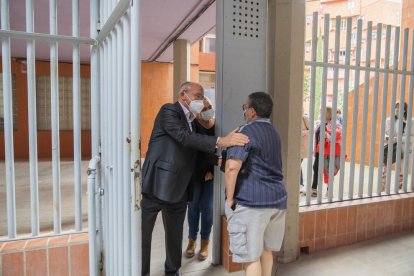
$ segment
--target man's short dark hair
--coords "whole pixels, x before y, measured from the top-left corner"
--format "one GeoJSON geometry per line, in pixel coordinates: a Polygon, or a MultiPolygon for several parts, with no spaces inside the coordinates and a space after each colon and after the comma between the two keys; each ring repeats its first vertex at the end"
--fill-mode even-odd
{"type": "Polygon", "coordinates": [[[272,112],[273,107],[273,103],[272,99],[269,94],[268,94],[264,92],[253,92],[255,93],[251,93],[248,97],[249,99],[249,103],[250,107],[254,108],[258,117],[265,118],[270,118],[270,116],[272,112]]]}

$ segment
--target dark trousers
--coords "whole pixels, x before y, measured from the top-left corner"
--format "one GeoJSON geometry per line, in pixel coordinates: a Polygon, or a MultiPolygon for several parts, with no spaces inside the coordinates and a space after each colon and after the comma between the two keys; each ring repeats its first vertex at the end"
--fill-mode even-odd
{"type": "Polygon", "coordinates": [[[175,275],[179,270],[181,266],[182,245],[183,231],[183,226],[187,204],[186,201],[175,203],[169,203],[156,198],[143,195],[142,202],[142,276],[150,276],[150,265],[151,247],[152,235],[157,215],[161,210],[165,234],[165,248],[166,252],[165,269],[165,275],[175,275]]]}
{"type": "Polygon", "coordinates": [[[312,189],[317,189],[318,181],[318,173],[319,157],[319,153],[315,153],[315,157],[313,165],[313,178],[312,189]]]}
{"type": "Polygon", "coordinates": [[[188,203],[188,215],[189,235],[189,239],[196,240],[199,229],[200,215],[201,217],[201,225],[200,234],[202,240],[209,240],[210,235],[213,222],[213,194],[214,184],[213,179],[209,181],[194,181],[193,186],[193,194],[192,201],[188,203]]]}

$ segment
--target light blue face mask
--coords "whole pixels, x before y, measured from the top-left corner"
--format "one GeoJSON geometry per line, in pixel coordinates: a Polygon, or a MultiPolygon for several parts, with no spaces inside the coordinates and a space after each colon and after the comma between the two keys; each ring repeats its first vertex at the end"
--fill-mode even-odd
{"type": "Polygon", "coordinates": [[[201,112],[201,115],[202,119],[207,121],[214,118],[215,112],[215,111],[212,107],[211,109],[204,111],[201,112]]]}

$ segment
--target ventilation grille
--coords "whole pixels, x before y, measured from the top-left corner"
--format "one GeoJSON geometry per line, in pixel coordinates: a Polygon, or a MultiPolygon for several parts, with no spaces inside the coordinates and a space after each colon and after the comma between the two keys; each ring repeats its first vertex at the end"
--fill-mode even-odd
{"type": "Polygon", "coordinates": [[[233,15],[232,20],[233,26],[233,35],[235,36],[247,38],[259,38],[259,28],[262,27],[259,23],[260,15],[259,9],[260,10],[258,1],[238,0],[233,0],[233,15]]]}

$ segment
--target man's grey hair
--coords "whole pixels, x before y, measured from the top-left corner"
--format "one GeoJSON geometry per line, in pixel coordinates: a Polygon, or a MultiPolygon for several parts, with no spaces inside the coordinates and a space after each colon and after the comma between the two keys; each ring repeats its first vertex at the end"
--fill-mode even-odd
{"type": "Polygon", "coordinates": [[[202,86],[199,83],[187,81],[181,84],[179,89],[178,94],[179,95],[184,92],[187,91],[193,87],[198,87],[202,90],[204,90],[202,86]]]}

